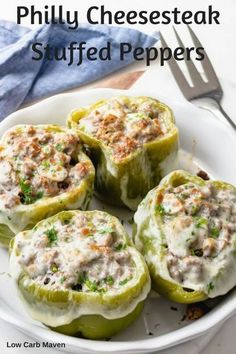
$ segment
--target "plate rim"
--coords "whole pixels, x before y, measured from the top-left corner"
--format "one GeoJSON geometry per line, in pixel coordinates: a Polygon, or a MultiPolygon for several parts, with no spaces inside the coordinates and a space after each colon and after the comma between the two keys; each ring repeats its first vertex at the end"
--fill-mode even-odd
{"type": "MultiPolygon", "coordinates": [[[[46,327],[40,327],[33,323],[28,322],[25,318],[23,321],[16,317],[10,314],[1,306],[0,311],[0,317],[4,320],[30,336],[43,339],[45,338],[49,341],[55,341],[53,338],[60,342],[61,337],[68,347],[95,352],[108,352],[112,350],[121,353],[127,353],[131,351],[150,351],[166,349],[200,336],[226,320],[236,312],[236,288],[225,298],[221,304],[216,306],[212,311],[197,321],[186,326],[161,335],[154,338],[150,338],[132,341],[113,341],[109,342],[103,341],[97,341],[68,336],[54,332],[46,327]],[[93,347],[96,342],[96,348],[93,347]]],[[[78,92],[71,92],[58,94],[39,101],[27,107],[25,107],[11,114],[0,123],[1,132],[9,122],[16,120],[26,112],[37,110],[42,106],[49,104],[56,104],[56,102],[65,98],[82,96],[99,92],[109,94],[128,94],[139,95],[145,91],[145,95],[149,95],[155,97],[168,103],[171,100],[150,90],[131,89],[125,90],[106,88],[94,88],[90,89],[85,89],[78,92]]],[[[200,110],[203,115],[213,123],[217,125],[224,131],[228,133],[232,138],[235,137],[233,130],[226,124],[216,119],[210,112],[204,111],[197,107],[187,101],[185,103],[172,100],[173,106],[178,105],[186,108],[191,106],[191,109],[200,110]]],[[[2,300],[0,296],[0,304],[2,300]]]]}

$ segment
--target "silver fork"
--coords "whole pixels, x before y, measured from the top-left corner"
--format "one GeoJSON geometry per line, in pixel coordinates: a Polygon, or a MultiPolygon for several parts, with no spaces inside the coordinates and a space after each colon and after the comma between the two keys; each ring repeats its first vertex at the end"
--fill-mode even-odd
{"type": "MultiPolygon", "coordinates": [[[[188,71],[192,81],[193,86],[190,86],[179,66],[173,57],[168,61],[171,71],[177,83],[185,98],[189,101],[197,100],[207,98],[214,100],[216,103],[220,113],[236,131],[236,125],[234,121],[230,118],[224,110],[221,105],[221,101],[223,96],[223,91],[220,83],[217,77],[213,67],[204,49],[204,58],[201,62],[204,70],[204,73],[207,79],[207,82],[204,81],[192,60],[187,60],[186,55],[184,58],[188,71]]],[[[199,40],[191,28],[188,26],[189,31],[193,41],[196,47],[203,47],[199,40]]],[[[181,47],[185,47],[180,37],[174,27],[175,34],[178,42],[181,47]]],[[[161,40],[163,47],[168,47],[166,42],[162,35],[160,35],[161,40]]]]}

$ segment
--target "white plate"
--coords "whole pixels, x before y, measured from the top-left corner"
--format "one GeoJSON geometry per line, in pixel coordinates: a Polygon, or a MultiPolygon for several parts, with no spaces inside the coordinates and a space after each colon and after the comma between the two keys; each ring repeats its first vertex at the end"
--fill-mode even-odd
{"type": "MultiPolygon", "coordinates": [[[[66,336],[54,332],[29,317],[19,300],[11,279],[7,274],[1,274],[8,271],[8,255],[5,249],[0,249],[0,269],[1,273],[0,280],[0,317],[30,336],[40,340],[66,344],[66,350],[81,353],[104,353],[113,351],[117,353],[144,353],[158,351],[192,339],[203,334],[228,318],[236,311],[236,289],[226,296],[205,316],[194,322],[181,321],[185,311],[185,306],[172,303],[151,293],[146,303],[143,314],[138,321],[125,331],[108,341],[94,341],[66,336]]],[[[195,107],[189,103],[183,104],[172,102],[171,98],[163,98],[159,96],[157,98],[170,105],[173,109],[180,132],[180,139],[182,151],[180,160],[181,166],[193,171],[197,170],[198,166],[209,172],[211,176],[236,184],[235,161],[236,141],[234,133],[229,127],[216,120],[208,113],[195,107]]],[[[0,136],[7,129],[16,124],[39,124],[46,123],[64,124],[68,113],[77,107],[89,104],[99,99],[121,94],[157,96],[155,92],[131,90],[127,91],[107,89],[95,89],[76,93],[63,94],[52,97],[30,107],[19,111],[11,115],[0,124],[0,136]]],[[[133,215],[123,210],[105,206],[106,210],[126,221],[133,215]]],[[[103,209],[104,205],[94,199],[91,207],[103,209]]],[[[129,223],[125,222],[125,226],[129,229],[129,223]]]]}

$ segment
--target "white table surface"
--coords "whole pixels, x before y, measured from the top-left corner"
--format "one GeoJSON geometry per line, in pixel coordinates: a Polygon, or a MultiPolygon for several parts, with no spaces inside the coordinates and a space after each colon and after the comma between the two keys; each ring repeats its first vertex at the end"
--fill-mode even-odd
{"type": "MultiPolygon", "coordinates": [[[[222,22],[220,26],[205,26],[193,27],[206,49],[221,80],[225,95],[223,101],[224,108],[232,118],[236,121],[236,57],[235,32],[236,28],[235,23],[236,4],[235,0],[214,0],[213,4],[215,8],[221,11],[222,22]]],[[[196,339],[191,345],[191,347],[179,348],[178,353],[187,354],[191,351],[191,354],[235,354],[236,338],[235,332],[236,324],[236,315],[226,322],[214,337],[210,336],[206,336],[205,342],[200,345],[196,339]]],[[[147,87],[161,93],[162,96],[167,95],[175,100],[184,100],[175,83],[167,67],[161,69],[156,62],[136,83],[134,87],[147,87]]],[[[15,349],[7,348],[7,343],[15,342],[34,341],[0,319],[0,354],[24,354],[22,353],[32,354],[39,352],[39,349],[15,349]]],[[[199,0],[195,3],[185,0],[181,1],[177,0],[164,0],[159,3],[166,3],[165,8],[178,6],[193,10],[204,8],[208,3],[204,0],[199,0]]],[[[18,1],[11,1],[11,6],[8,8],[1,2],[0,8],[1,12],[1,18],[10,19],[14,19],[15,6],[18,1]]],[[[155,9],[155,2],[152,0],[145,0],[146,8],[151,8],[155,9]]],[[[133,65],[128,67],[125,71],[132,71],[140,68],[140,65],[133,65]]],[[[43,349],[44,354],[53,354],[59,352],[52,349],[43,349]]],[[[119,3],[122,9],[127,8],[127,1],[120,0],[119,3]]],[[[171,29],[164,28],[164,32],[166,36],[171,38],[171,29]]],[[[70,8],[70,4],[75,4],[75,0],[67,0],[67,8],[70,8]]],[[[155,29],[151,27],[145,27],[147,32],[151,32],[155,29]]],[[[108,4],[112,2],[105,0],[101,3],[108,4]]],[[[181,32],[186,30],[182,27],[178,26],[181,32]]],[[[87,6],[91,4],[91,0],[87,0],[87,6]]],[[[130,4],[134,3],[134,0],[130,0],[130,4]]],[[[41,1],[41,4],[50,2],[41,1]]],[[[165,354],[170,353],[165,350],[165,354]]],[[[28,0],[24,3],[30,2],[28,0]]]]}

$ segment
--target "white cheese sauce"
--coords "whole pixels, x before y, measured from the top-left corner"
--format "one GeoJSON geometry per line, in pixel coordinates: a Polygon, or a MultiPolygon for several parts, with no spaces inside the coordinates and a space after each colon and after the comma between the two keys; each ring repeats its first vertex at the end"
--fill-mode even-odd
{"type": "Polygon", "coordinates": [[[67,131],[60,131],[60,129],[50,129],[50,126],[39,126],[24,125],[14,127],[6,132],[0,142],[0,209],[7,211],[22,204],[31,204],[43,197],[55,196],[70,190],[76,185],[85,177],[89,170],[88,162],[82,161],[76,161],[80,145],[77,137],[74,133],[67,131]]]}
{"type": "Polygon", "coordinates": [[[68,213],[65,217],[49,222],[43,221],[39,226],[30,231],[24,231],[16,235],[14,244],[10,259],[10,266],[11,274],[17,285],[22,274],[26,275],[24,282],[24,288],[33,283],[49,291],[68,291],[68,302],[61,306],[55,305],[35,299],[32,303],[28,303],[19,291],[21,297],[33,318],[53,327],[67,324],[83,315],[95,314],[100,315],[108,319],[115,319],[123,317],[134,311],[138,304],[145,300],[150,290],[150,278],[145,263],[135,248],[126,244],[127,238],[121,225],[111,216],[103,212],[84,212],[74,211],[68,213]],[[83,294],[90,294],[90,296],[83,296],[82,301],[75,301],[75,294],[79,292],[83,294]],[[113,297],[117,300],[112,301],[113,297]]]}
{"type": "MultiPolygon", "coordinates": [[[[203,187],[190,182],[176,187],[166,187],[156,194],[153,191],[149,198],[153,198],[152,211],[144,212],[145,204],[138,209],[135,218],[138,228],[137,235],[143,233],[152,237],[152,244],[156,252],[149,251],[145,258],[152,263],[164,279],[177,283],[186,288],[205,292],[210,298],[224,294],[236,285],[235,271],[236,267],[236,194],[234,187],[228,188],[215,187],[214,183],[208,182],[203,187]],[[146,218],[153,212],[152,216],[147,225],[146,218]],[[162,218],[161,227],[159,221],[154,218],[162,218]],[[158,216],[154,210],[158,210],[158,216]]],[[[141,250],[142,244],[137,236],[136,244],[141,250]]]]}
{"type": "Polygon", "coordinates": [[[37,284],[42,285],[51,290],[60,290],[71,289],[76,291],[104,293],[108,291],[114,291],[129,282],[133,277],[135,269],[129,252],[126,243],[121,241],[117,234],[116,226],[108,217],[94,214],[83,214],[82,213],[63,221],[59,220],[51,225],[32,230],[31,237],[24,237],[24,232],[18,235],[15,240],[15,246],[19,253],[17,260],[20,272],[24,272],[37,284]]]}

